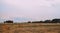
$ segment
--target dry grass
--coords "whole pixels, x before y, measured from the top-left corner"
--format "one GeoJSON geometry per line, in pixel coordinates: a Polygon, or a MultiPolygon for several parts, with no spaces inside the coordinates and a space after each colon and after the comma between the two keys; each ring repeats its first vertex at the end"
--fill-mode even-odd
{"type": "Polygon", "coordinates": [[[0,33],[60,33],[60,23],[49,23],[51,24],[47,23],[17,23],[13,24],[0,24],[0,33]]]}

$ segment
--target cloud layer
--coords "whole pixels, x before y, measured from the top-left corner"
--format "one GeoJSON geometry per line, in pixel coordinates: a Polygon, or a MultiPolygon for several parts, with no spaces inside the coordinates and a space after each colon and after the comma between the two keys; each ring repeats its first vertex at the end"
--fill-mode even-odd
{"type": "Polygon", "coordinates": [[[31,18],[33,20],[43,20],[56,18],[60,18],[60,14],[59,16],[60,12],[59,14],[60,10],[60,0],[1,0],[0,5],[1,5],[0,8],[1,6],[0,10],[1,8],[0,14],[1,12],[0,16],[1,18],[6,19],[6,18],[9,19],[16,17],[22,17],[31,18]]]}

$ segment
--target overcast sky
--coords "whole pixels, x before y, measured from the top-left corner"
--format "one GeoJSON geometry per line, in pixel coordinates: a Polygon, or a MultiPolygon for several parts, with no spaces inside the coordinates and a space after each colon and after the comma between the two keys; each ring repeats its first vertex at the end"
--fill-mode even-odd
{"type": "Polygon", "coordinates": [[[60,0],[0,0],[0,21],[8,20],[12,20],[16,22],[17,21],[33,21],[44,20],[49,19],[60,18],[60,0]]]}

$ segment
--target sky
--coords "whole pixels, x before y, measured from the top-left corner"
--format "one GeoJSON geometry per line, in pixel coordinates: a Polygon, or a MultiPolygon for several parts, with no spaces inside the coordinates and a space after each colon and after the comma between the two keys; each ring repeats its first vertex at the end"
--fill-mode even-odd
{"type": "Polygon", "coordinates": [[[37,21],[51,19],[49,20],[56,18],[60,18],[60,14],[59,16],[60,12],[60,0],[0,0],[0,22],[7,20],[12,20],[16,22],[30,21],[37,21]]]}

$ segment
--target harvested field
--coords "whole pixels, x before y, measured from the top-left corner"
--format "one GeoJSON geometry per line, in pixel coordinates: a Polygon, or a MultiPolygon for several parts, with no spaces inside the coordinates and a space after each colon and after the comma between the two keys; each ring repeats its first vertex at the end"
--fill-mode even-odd
{"type": "Polygon", "coordinates": [[[60,33],[60,23],[13,23],[15,24],[11,23],[12,24],[8,23],[4,23],[6,24],[0,24],[0,33],[60,33]]]}

